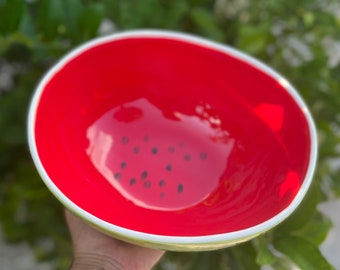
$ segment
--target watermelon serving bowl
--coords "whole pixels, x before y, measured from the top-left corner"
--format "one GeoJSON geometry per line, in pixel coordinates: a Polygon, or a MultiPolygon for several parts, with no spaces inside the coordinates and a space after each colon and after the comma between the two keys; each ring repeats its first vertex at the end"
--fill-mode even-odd
{"type": "Polygon", "coordinates": [[[305,104],[295,89],[279,74],[261,62],[235,49],[188,34],[153,30],[120,33],[90,41],[72,51],[51,68],[37,87],[31,103],[28,120],[28,140],[33,160],[45,184],[64,206],[100,231],[122,240],[149,247],[180,251],[209,250],[230,246],[250,239],[272,228],[287,218],[299,205],[311,184],[317,153],[316,133],[312,118],[305,104]]]}

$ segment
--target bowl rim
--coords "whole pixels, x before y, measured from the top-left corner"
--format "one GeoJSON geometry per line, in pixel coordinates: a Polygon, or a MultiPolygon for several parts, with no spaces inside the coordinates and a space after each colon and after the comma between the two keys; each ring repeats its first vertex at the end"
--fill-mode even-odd
{"type": "Polygon", "coordinates": [[[200,249],[210,249],[211,244],[217,246],[217,243],[228,244],[250,239],[272,228],[280,223],[288,217],[299,206],[311,184],[317,160],[317,134],[315,125],[311,114],[304,101],[300,96],[297,91],[285,78],[273,69],[259,60],[235,48],[191,34],[180,32],[165,30],[143,29],[141,30],[132,30],[111,34],[107,36],[96,38],[86,42],[72,50],[64,56],[55,64],[46,73],[38,84],[33,95],[29,109],[27,123],[27,132],[29,149],[34,163],[43,181],[51,192],[65,207],[97,228],[124,240],[135,242],[139,242],[146,245],[160,246],[164,246],[169,249],[180,250],[195,249],[195,246],[200,249]],[[236,231],[209,235],[195,236],[178,236],[160,235],[137,231],[112,224],[101,219],[89,213],[70,200],[54,183],[45,170],[39,157],[35,140],[35,118],[40,98],[46,85],[56,73],[64,67],[68,62],[90,49],[104,44],[130,38],[165,38],[187,43],[203,47],[231,55],[238,60],[244,61],[278,81],[293,99],[300,108],[305,118],[308,125],[311,143],[310,150],[309,165],[303,182],[298,192],[295,197],[287,207],[271,218],[257,225],[244,229],[236,231]]]}

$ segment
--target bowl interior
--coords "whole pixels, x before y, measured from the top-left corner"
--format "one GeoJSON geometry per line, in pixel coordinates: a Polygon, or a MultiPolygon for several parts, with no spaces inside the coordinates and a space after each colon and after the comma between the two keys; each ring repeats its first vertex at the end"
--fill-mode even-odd
{"type": "Polygon", "coordinates": [[[34,127],[34,139],[38,156],[43,168],[57,189],[75,204],[87,212],[109,223],[129,229],[153,234],[176,236],[199,236],[231,232],[252,227],[268,220],[289,206],[303,182],[309,165],[311,144],[308,124],[303,111],[287,89],[284,81],[269,75],[256,65],[225,51],[188,41],[164,37],[146,37],[115,39],[92,45],[65,58],[40,85],[40,95],[36,107],[34,127]]]}

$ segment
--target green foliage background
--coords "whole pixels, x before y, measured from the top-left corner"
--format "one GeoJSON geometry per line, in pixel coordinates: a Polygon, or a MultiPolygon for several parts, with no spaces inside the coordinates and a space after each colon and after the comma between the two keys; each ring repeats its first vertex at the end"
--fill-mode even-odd
{"type": "Polygon", "coordinates": [[[61,206],[48,191],[37,174],[28,152],[26,137],[26,121],[28,104],[34,88],[46,70],[65,53],[79,44],[103,33],[103,22],[119,31],[128,29],[151,28],[177,30],[203,36],[240,49],[262,60],[288,78],[299,90],[310,108],[317,124],[319,143],[319,159],[313,185],[302,205],[288,220],[273,230],[245,244],[218,251],[197,253],[181,253],[169,252],[157,266],[156,270],[167,269],[236,269],[255,270],[264,265],[270,265],[275,269],[292,269],[292,264],[307,270],[334,269],[323,257],[318,248],[333,224],[316,209],[321,201],[340,196],[340,171],[330,165],[330,161],[339,158],[340,124],[340,64],[324,47],[340,37],[339,0],[185,0],[29,0],[0,0],[0,221],[6,240],[10,242],[26,241],[30,243],[38,259],[52,262],[56,269],[68,269],[71,257],[70,241],[61,206]]]}

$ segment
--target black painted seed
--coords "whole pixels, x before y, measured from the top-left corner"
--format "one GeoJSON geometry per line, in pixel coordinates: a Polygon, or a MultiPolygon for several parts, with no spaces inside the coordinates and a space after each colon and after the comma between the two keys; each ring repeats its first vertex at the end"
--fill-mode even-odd
{"type": "Polygon", "coordinates": [[[164,187],[166,184],[165,180],[163,179],[162,178],[159,182],[159,186],[162,187],[164,187]]]}
{"type": "Polygon", "coordinates": [[[207,158],[207,154],[204,152],[203,151],[200,155],[200,159],[203,160],[205,160],[207,158]]]}
{"type": "Polygon", "coordinates": [[[125,169],[127,165],[127,163],[125,162],[121,162],[121,165],[120,165],[122,169],[125,169]]]}
{"type": "Polygon", "coordinates": [[[118,172],[114,174],[114,178],[117,180],[120,180],[122,177],[121,173],[118,172]]]}
{"type": "Polygon", "coordinates": [[[146,143],[147,142],[149,141],[149,138],[146,134],[143,139],[146,143]]]}
{"type": "Polygon", "coordinates": [[[151,186],[151,182],[150,181],[146,181],[145,183],[144,181],[144,187],[146,188],[150,188],[151,186]]]}
{"type": "Polygon", "coordinates": [[[181,194],[182,193],[184,188],[182,184],[179,184],[177,188],[178,193],[181,194]]]}
{"type": "Polygon", "coordinates": [[[188,161],[192,158],[191,157],[189,154],[185,154],[184,157],[185,160],[188,161]]]}
{"type": "Polygon", "coordinates": [[[127,136],[123,136],[121,140],[123,144],[127,144],[129,142],[129,138],[127,136]]]}
{"type": "Polygon", "coordinates": [[[151,151],[153,155],[154,154],[157,154],[158,152],[158,148],[157,147],[153,147],[151,151]]]}
{"type": "Polygon", "coordinates": [[[133,148],[133,152],[136,154],[138,154],[140,151],[139,147],[137,146],[133,148]]]}
{"type": "Polygon", "coordinates": [[[170,152],[171,153],[175,152],[175,147],[171,146],[168,148],[169,153],[170,152]]]}
{"type": "Polygon", "coordinates": [[[160,197],[162,200],[165,196],[165,193],[163,192],[161,194],[160,192],[160,197]]]}
{"type": "Polygon", "coordinates": [[[141,178],[144,179],[146,179],[148,175],[148,172],[147,171],[143,171],[141,174],[141,178]]]}
{"type": "Polygon", "coordinates": [[[135,178],[131,178],[130,180],[130,184],[131,186],[135,184],[136,183],[136,179],[135,178]]]}
{"type": "Polygon", "coordinates": [[[172,165],[170,164],[169,163],[166,167],[167,172],[168,171],[171,171],[172,169],[172,165]]]}
{"type": "Polygon", "coordinates": [[[183,148],[185,146],[184,142],[180,142],[179,145],[180,148],[183,148]]]}

